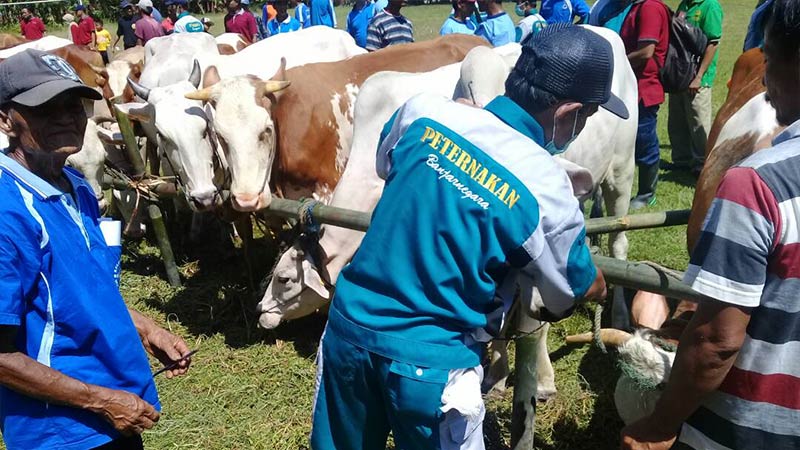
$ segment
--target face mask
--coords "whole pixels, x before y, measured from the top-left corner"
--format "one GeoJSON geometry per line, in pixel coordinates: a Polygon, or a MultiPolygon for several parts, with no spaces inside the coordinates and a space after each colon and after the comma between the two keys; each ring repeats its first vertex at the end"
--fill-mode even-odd
{"type": "Polygon", "coordinates": [[[515,8],[515,14],[519,17],[525,17],[526,15],[524,10],[523,9],[520,4],[517,4],[515,8]]]}
{"type": "MultiPolygon", "coordinates": [[[[568,148],[571,143],[577,138],[576,130],[577,126],[578,114],[579,110],[576,113],[571,135],[570,139],[561,147],[556,146],[556,145],[552,139],[546,144],[544,148],[552,155],[557,155],[565,152],[568,148]]],[[[554,116],[552,135],[554,139],[555,136],[556,128],[556,120],[554,116]]]]}

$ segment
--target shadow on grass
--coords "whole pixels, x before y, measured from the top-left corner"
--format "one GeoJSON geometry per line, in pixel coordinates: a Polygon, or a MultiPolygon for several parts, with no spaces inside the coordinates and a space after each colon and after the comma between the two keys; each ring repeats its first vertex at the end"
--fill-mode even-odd
{"type": "MultiPolygon", "coordinates": [[[[325,321],[325,316],[317,314],[282,325],[276,329],[267,331],[258,328],[258,315],[255,308],[263,295],[263,289],[258,286],[270,272],[276,260],[278,245],[274,238],[260,237],[253,240],[248,252],[251,264],[252,287],[243,249],[231,245],[223,246],[216,245],[220,240],[218,231],[199,236],[200,241],[192,245],[174,243],[174,248],[182,277],[183,287],[176,289],[155,290],[142,299],[146,305],[162,312],[164,316],[179,320],[194,336],[220,334],[224,335],[226,344],[236,349],[259,343],[272,344],[279,340],[292,342],[298,354],[307,357],[314,355],[325,321]]],[[[144,243],[132,243],[124,248],[123,270],[146,276],[156,276],[166,281],[164,265],[157,249],[144,243]]]]}
{"type": "Polygon", "coordinates": [[[660,180],[672,182],[686,187],[695,188],[697,184],[697,177],[692,174],[690,170],[674,170],[664,171],[662,170],[660,174],[660,180]]]}

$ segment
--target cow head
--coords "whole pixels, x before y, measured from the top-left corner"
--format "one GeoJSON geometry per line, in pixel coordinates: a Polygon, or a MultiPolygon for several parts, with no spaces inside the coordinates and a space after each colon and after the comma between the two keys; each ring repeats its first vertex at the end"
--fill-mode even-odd
{"type": "Polygon", "coordinates": [[[67,164],[81,172],[94,191],[100,210],[105,210],[108,205],[103,195],[102,182],[106,157],[109,148],[121,144],[121,137],[117,124],[108,119],[93,118],[88,120],[81,151],[68,157],[67,164]]]}
{"type": "Polygon", "coordinates": [[[259,324],[262,328],[271,329],[277,327],[281,322],[294,319],[308,315],[326,304],[332,298],[332,293],[326,286],[311,259],[296,243],[282,255],[275,268],[270,282],[262,299],[256,309],[260,313],[259,324]]]}
{"type": "Polygon", "coordinates": [[[214,142],[209,119],[210,111],[206,110],[201,102],[185,98],[184,95],[197,89],[200,82],[200,66],[195,60],[193,70],[188,80],[164,87],[146,88],[128,77],[128,84],[136,95],[146,102],[115,105],[118,109],[129,115],[132,119],[140,121],[146,129],[154,128],[159,148],[166,156],[168,164],[176,173],[189,203],[194,210],[207,210],[215,207],[220,200],[219,193],[215,178],[214,161],[214,142]]]}
{"type": "Polygon", "coordinates": [[[254,211],[267,207],[271,201],[271,194],[269,186],[273,162],[275,157],[277,136],[275,123],[272,117],[272,109],[276,104],[281,91],[290,85],[285,79],[285,70],[286,60],[282,59],[280,68],[273,79],[265,81],[251,76],[243,76],[228,78],[221,80],[214,66],[209,67],[205,75],[204,88],[187,94],[185,98],[210,102],[215,109],[214,127],[229,164],[231,179],[230,193],[233,208],[240,211],[254,211]]]}

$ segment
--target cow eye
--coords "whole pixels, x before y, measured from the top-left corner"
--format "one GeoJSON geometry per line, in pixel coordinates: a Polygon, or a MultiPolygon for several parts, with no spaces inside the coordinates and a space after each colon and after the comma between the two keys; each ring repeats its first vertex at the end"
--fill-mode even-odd
{"type": "Polygon", "coordinates": [[[264,141],[269,138],[272,134],[272,130],[269,128],[268,128],[264,130],[264,131],[260,133],[259,138],[260,141],[264,141]]]}
{"type": "Polygon", "coordinates": [[[290,278],[288,277],[277,277],[277,281],[281,284],[287,284],[290,280],[290,278]]]}

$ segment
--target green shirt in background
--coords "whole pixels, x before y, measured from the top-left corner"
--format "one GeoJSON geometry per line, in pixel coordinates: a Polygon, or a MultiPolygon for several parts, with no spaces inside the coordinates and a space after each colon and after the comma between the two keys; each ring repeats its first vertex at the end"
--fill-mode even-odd
{"type": "MultiPolygon", "coordinates": [[[[718,43],[722,36],[723,12],[722,8],[718,0],[682,0],[678,8],[678,13],[685,12],[687,22],[701,29],[708,38],[709,44],[718,43]]],[[[717,48],[713,59],[707,70],[701,80],[701,86],[706,87],[712,87],[716,73],[717,63],[719,52],[717,48]]]]}

